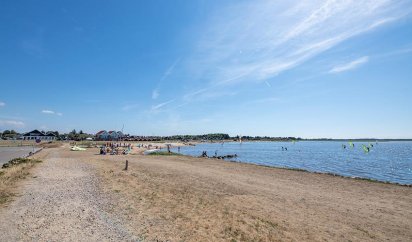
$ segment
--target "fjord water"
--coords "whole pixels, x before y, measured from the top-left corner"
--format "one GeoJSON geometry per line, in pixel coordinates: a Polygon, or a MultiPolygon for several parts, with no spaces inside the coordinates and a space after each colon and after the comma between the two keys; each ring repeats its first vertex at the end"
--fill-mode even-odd
{"type": "Polygon", "coordinates": [[[1,165],[8,162],[10,160],[16,158],[22,157],[26,157],[30,152],[34,152],[38,150],[38,148],[34,148],[30,146],[21,146],[19,147],[0,147],[0,165],[1,165]]]}
{"type": "MultiPolygon", "coordinates": [[[[412,184],[412,142],[406,141],[397,141],[372,143],[364,142],[354,142],[354,146],[352,149],[347,142],[329,141],[303,141],[295,143],[287,142],[246,142],[240,143],[236,142],[220,143],[201,143],[194,146],[180,147],[180,153],[193,156],[200,156],[203,151],[207,151],[208,156],[214,156],[216,151],[219,156],[231,154],[237,154],[237,157],[229,160],[243,162],[276,167],[296,168],[314,172],[332,173],[344,176],[353,177],[369,178],[381,181],[405,184],[412,184]],[[363,150],[362,145],[368,145],[373,144],[368,154],[363,150]],[[282,147],[286,147],[288,149],[282,151],[282,147]],[[341,146],[346,144],[346,150],[341,146]]],[[[173,150],[177,153],[177,148],[173,150]]]]}

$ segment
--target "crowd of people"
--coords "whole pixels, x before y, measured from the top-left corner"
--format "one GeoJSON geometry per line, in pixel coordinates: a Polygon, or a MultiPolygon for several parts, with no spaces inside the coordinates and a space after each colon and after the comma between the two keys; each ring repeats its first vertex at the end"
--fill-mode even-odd
{"type": "Polygon", "coordinates": [[[128,143],[121,143],[111,142],[107,142],[107,143],[101,146],[100,149],[100,154],[103,155],[109,154],[112,155],[121,155],[119,154],[125,155],[129,153],[130,153],[133,148],[132,144],[128,143]]]}

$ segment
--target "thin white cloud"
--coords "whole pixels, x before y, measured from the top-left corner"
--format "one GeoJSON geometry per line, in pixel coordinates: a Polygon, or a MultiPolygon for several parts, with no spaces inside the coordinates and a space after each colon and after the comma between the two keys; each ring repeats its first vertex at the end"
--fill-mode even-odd
{"type": "Polygon", "coordinates": [[[153,90],[152,93],[152,99],[154,99],[154,100],[158,98],[159,96],[159,91],[157,88],[153,90]]]}
{"type": "Polygon", "coordinates": [[[0,102],[0,107],[2,107],[6,106],[6,103],[2,102],[0,102]]]}
{"type": "Polygon", "coordinates": [[[374,55],[374,58],[383,58],[393,56],[407,54],[411,52],[412,52],[412,47],[410,46],[406,46],[408,47],[405,47],[398,49],[376,55],[374,55]]]}
{"type": "Polygon", "coordinates": [[[281,100],[277,97],[270,97],[268,98],[264,98],[250,101],[249,103],[252,104],[262,104],[264,103],[277,102],[281,100]]]}
{"type": "Polygon", "coordinates": [[[42,110],[41,112],[45,114],[55,114],[55,112],[50,110],[42,110]]]}
{"type": "Polygon", "coordinates": [[[348,63],[341,65],[336,66],[332,68],[329,72],[330,73],[338,73],[348,71],[357,68],[365,63],[366,63],[369,61],[369,57],[368,56],[364,56],[364,57],[359,58],[348,63]]]}
{"type": "Polygon", "coordinates": [[[62,113],[53,111],[51,110],[42,110],[41,113],[46,114],[55,115],[60,116],[64,115],[62,113]]]}
{"type": "Polygon", "coordinates": [[[0,127],[5,128],[20,128],[25,126],[25,123],[21,121],[15,120],[1,120],[0,118],[0,127]]]}
{"type": "Polygon", "coordinates": [[[151,110],[154,111],[158,110],[163,107],[175,101],[174,99],[170,100],[156,105],[154,106],[152,106],[151,110]]]}
{"type": "Polygon", "coordinates": [[[180,62],[180,58],[176,60],[175,61],[170,67],[169,65],[169,67],[163,75],[160,81],[162,82],[163,81],[167,79],[173,72],[173,71],[178,63],[180,62]]]}
{"type": "Polygon", "coordinates": [[[167,69],[164,73],[157,85],[157,86],[152,92],[152,99],[154,100],[158,98],[160,94],[159,87],[161,84],[163,82],[172,74],[175,68],[180,61],[181,59],[179,58],[177,59],[176,59],[174,63],[170,66],[167,69]]]}
{"type": "Polygon", "coordinates": [[[405,0],[394,1],[390,0],[366,0],[362,1],[348,0],[310,0],[280,1],[260,0],[262,1],[244,2],[223,8],[213,16],[205,26],[194,55],[190,58],[190,68],[194,75],[199,77],[205,88],[218,84],[227,85],[233,85],[242,82],[263,82],[281,73],[296,67],[316,56],[355,36],[363,34],[410,14],[412,7],[412,2],[405,0]]]}
{"type": "Polygon", "coordinates": [[[139,104],[127,104],[129,105],[124,105],[121,109],[124,111],[128,111],[136,108],[140,106],[139,104]]]}
{"type": "Polygon", "coordinates": [[[210,90],[212,88],[201,88],[203,89],[196,90],[192,92],[188,93],[183,96],[183,100],[186,101],[190,101],[195,97],[200,94],[204,93],[210,90]]]}

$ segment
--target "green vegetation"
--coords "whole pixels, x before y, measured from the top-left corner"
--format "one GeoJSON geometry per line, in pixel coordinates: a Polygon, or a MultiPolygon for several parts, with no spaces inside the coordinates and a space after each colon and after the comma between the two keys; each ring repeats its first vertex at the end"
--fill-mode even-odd
{"type": "Polygon", "coordinates": [[[20,180],[25,179],[29,174],[30,176],[29,170],[37,163],[41,162],[41,160],[21,158],[17,158],[9,161],[8,163],[4,164],[2,169],[0,169],[0,205],[5,203],[9,201],[14,196],[15,184],[20,180]]]}
{"type": "Polygon", "coordinates": [[[12,139],[17,138],[15,137],[19,134],[14,130],[5,130],[1,133],[0,137],[3,139],[12,139]]]}
{"type": "Polygon", "coordinates": [[[90,137],[91,138],[95,137],[93,136],[95,135],[85,133],[81,130],[77,133],[76,129],[72,130],[69,134],[65,135],[69,140],[74,140],[78,141],[85,140],[85,139],[90,137]]]}
{"type": "Polygon", "coordinates": [[[14,159],[13,159],[4,164],[3,164],[2,168],[4,169],[21,164],[28,163],[36,163],[43,162],[40,160],[24,158],[16,158],[14,159]]]}
{"type": "Polygon", "coordinates": [[[195,140],[226,140],[230,139],[230,136],[228,134],[218,133],[211,133],[213,134],[195,135],[176,135],[170,136],[160,137],[161,140],[180,140],[184,141],[195,140]]]}
{"type": "MultiPolygon", "coordinates": [[[[234,136],[232,137],[227,134],[221,133],[210,133],[212,134],[194,135],[178,135],[170,136],[158,137],[159,140],[164,140],[162,141],[171,140],[192,141],[220,141],[229,140],[238,141],[240,138],[240,136],[234,136]]],[[[301,138],[289,137],[279,137],[259,136],[241,136],[242,140],[245,141],[296,141],[301,140],[301,138]]]]}

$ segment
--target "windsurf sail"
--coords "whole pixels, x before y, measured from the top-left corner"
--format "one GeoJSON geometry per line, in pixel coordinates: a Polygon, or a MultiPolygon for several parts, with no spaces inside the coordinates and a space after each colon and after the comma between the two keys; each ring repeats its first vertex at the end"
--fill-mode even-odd
{"type": "Polygon", "coordinates": [[[362,145],[364,152],[367,153],[369,152],[369,148],[365,145],[362,145]]]}

